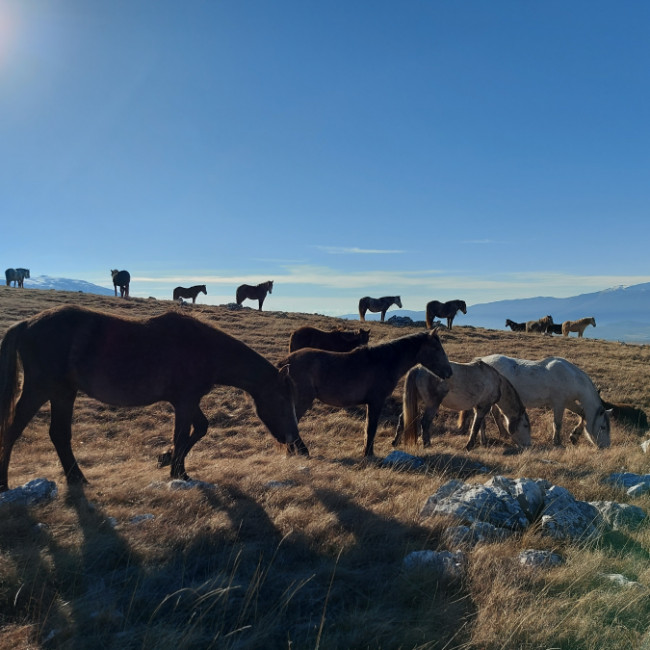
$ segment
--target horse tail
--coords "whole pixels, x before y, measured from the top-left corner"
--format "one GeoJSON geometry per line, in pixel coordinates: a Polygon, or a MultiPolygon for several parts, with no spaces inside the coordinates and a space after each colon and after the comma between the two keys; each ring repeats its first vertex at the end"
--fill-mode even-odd
{"type": "Polygon", "coordinates": [[[0,445],[4,437],[5,432],[12,422],[17,398],[19,380],[18,347],[23,333],[27,326],[27,322],[23,321],[11,327],[6,333],[0,345],[0,445]]]}
{"type": "Polygon", "coordinates": [[[426,326],[428,329],[432,329],[433,325],[433,309],[431,309],[429,304],[427,304],[426,309],[426,313],[425,318],[426,322],[426,326]]]}
{"type": "Polygon", "coordinates": [[[417,441],[417,426],[418,392],[417,382],[418,372],[415,367],[406,376],[403,395],[403,427],[404,425],[403,436],[404,444],[408,446],[414,446],[417,441]]]}

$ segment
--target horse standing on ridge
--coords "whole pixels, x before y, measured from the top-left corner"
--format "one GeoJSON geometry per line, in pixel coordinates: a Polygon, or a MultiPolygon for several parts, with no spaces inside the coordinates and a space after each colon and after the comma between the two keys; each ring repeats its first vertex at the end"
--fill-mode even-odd
{"type": "Polygon", "coordinates": [[[588,317],[573,321],[568,320],[563,322],[561,328],[561,332],[564,337],[568,337],[570,332],[577,332],[579,338],[583,336],[584,331],[589,324],[596,328],[596,322],[594,317],[588,317]]]}
{"type": "Polygon", "coordinates": [[[526,324],[525,322],[521,323],[518,323],[513,321],[509,319],[506,319],[505,323],[505,327],[510,327],[510,329],[514,332],[522,332],[526,330],[526,324]]]}
{"type": "Polygon", "coordinates": [[[262,311],[262,306],[266,297],[267,293],[272,293],[273,285],[273,281],[267,281],[254,286],[254,285],[243,284],[238,287],[236,291],[236,301],[239,306],[245,299],[258,300],[258,310],[262,311]]]}
{"type": "Polygon", "coordinates": [[[116,406],[143,406],[166,400],[174,407],[175,419],[172,449],[159,458],[159,466],[171,465],[171,478],[188,480],[184,459],[193,446],[208,432],[208,420],[200,408],[201,399],[216,385],[234,386],[248,392],[253,399],[259,417],[280,444],[295,445],[299,453],[308,454],[299,436],[293,401],[293,387],[287,368],[278,369],[244,343],[201,320],[173,311],[155,317],[139,320],[116,316],[69,305],[48,310],[11,326],[0,345],[0,491],[8,490],[8,466],[13,445],[44,403],[50,402],[50,435],[69,484],[86,482],[71,448],[73,407],[79,390],[92,398],[116,406]],[[23,369],[22,392],[20,388],[19,358],[23,369]]]}
{"type": "Polygon", "coordinates": [[[402,308],[401,296],[387,296],[379,298],[374,298],[366,296],[360,299],[358,307],[361,322],[365,322],[365,317],[367,310],[374,313],[381,312],[381,322],[384,322],[386,312],[394,303],[398,308],[402,308]]]}
{"type": "Polygon", "coordinates": [[[15,283],[13,287],[24,288],[24,279],[30,279],[30,273],[29,269],[21,268],[8,268],[5,272],[6,282],[6,286],[10,286],[11,282],[15,283]]]}
{"type": "Polygon", "coordinates": [[[180,297],[186,299],[191,298],[194,305],[197,295],[200,293],[207,295],[206,285],[196,285],[189,288],[180,287],[176,287],[173,291],[173,300],[177,301],[180,297]]]}
{"type": "Polygon", "coordinates": [[[111,270],[112,281],[113,281],[115,292],[115,296],[117,296],[117,290],[119,286],[120,292],[120,297],[125,298],[129,297],[130,274],[128,271],[124,270],[119,271],[115,269],[116,270],[111,270]]]}
{"type": "Polygon", "coordinates": [[[553,320],[552,316],[548,315],[537,320],[526,321],[526,332],[535,332],[544,334],[548,333],[553,325],[553,320]]]}
{"type": "Polygon", "coordinates": [[[465,301],[461,300],[453,300],[442,303],[436,300],[433,300],[426,304],[426,325],[430,330],[433,326],[434,318],[447,318],[447,328],[451,330],[453,321],[458,311],[462,311],[463,315],[467,313],[467,309],[465,301]]]}

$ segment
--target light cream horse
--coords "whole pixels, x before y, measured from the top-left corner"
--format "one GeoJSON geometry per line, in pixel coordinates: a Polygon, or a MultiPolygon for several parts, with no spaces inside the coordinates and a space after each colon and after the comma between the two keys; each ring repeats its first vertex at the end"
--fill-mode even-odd
{"type": "Polygon", "coordinates": [[[596,328],[596,322],[594,317],[588,317],[573,321],[566,320],[562,324],[562,334],[564,337],[568,337],[570,332],[577,332],[579,337],[583,337],[584,331],[588,325],[592,325],[596,328]]]}
{"type": "Polygon", "coordinates": [[[403,398],[403,411],[393,444],[398,445],[403,434],[405,445],[415,445],[417,438],[418,406],[419,400],[426,406],[421,420],[423,446],[430,446],[430,423],[440,407],[462,412],[473,408],[474,418],[466,447],[467,451],[475,446],[477,437],[480,431],[482,445],[486,444],[483,420],[492,407],[505,421],[504,430],[519,447],[528,447],[531,443],[530,422],[524,405],[510,382],[498,372],[480,360],[465,364],[451,362],[452,376],[443,380],[422,366],[417,366],[410,370],[406,377],[403,398]]]}
{"type": "MultiPolygon", "coordinates": [[[[590,377],[578,367],[561,357],[549,357],[538,361],[513,358],[497,354],[481,357],[481,359],[510,380],[527,408],[551,408],[554,414],[553,444],[560,445],[562,421],[565,409],[577,414],[584,423],[584,431],[589,441],[599,448],[606,448],[610,446],[610,412],[604,408],[599,394],[590,377]]],[[[575,443],[578,437],[574,436],[570,440],[575,443]]]]}

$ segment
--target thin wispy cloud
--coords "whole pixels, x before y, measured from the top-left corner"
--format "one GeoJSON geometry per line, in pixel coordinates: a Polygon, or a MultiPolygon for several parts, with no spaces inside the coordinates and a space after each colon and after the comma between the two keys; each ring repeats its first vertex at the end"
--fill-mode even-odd
{"type": "Polygon", "coordinates": [[[348,247],[326,246],[317,245],[315,248],[332,255],[354,255],[359,254],[363,255],[370,254],[376,254],[380,255],[391,254],[402,254],[406,252],[405,250],[377,249],[367,249],[356,247],[348,247]]]}

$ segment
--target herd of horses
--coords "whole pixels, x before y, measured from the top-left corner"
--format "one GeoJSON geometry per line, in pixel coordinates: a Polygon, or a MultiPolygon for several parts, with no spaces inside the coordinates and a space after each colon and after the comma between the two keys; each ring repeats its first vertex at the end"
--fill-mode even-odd
{"type": "Polygon", "coordinates": [[[505,327],[509,327],[514,332],[533,332],[545,334],[560,334],[567,338],[571,332],[577,332],[578,337],[582,338],[586,328],[590,325],[596,328],[596,322],[594,317],[587,317],[576,320],[567,320],[561,323],[554,323],[553,319],[551,315],[547,315],[537,320],[532,320],[525,322],[516,322],[506,318],[505,327]]]}
{"type": "MultiPolygon", "coordinates": [[[[185,457],[208,430],[208,421],[199,404],[214,385],[235,386],[251,394],[259,417],[274,438],[285,447],[288,454],[308,455],[308,447],[299,435],[298,423],[316,400],[337,407],[366,406],[363,457],[374,456],[374,441],[382,408],[404,376],[402,410],[393,444],[414,444],[420,431],[424,447],[430,444],[430,426],[440,407],[458,412],[461,427],[470,412],[474,414],[466,447],[471,450],[479,437],[485,445],[485,417],[491,412],[502,435],[520,450],[532,445],[528,408],[548,408],[554,412],[553,444],[560,445],[562,419],[565,409],[578,415],[581,421],[569,437],[574,444],[582,434],[598,449],[610,446],[610,419],[615,407],[607,408],[588,374],[564,358],[551,357],[538,361],[491,355],[464,364],[449,361],[436,327],[376,344],[369,344],[370,330],[299,328],[290,335],[287,355],[275,365],[236,338],[195,317],[176,310],[141,320],[68,305],[44,311],[9,328],[0,345],[0,491],[8,490],[8,471],[13,445],[44,403],[50,402],[50,436],[69,484],[86,482],[72,450],[72,416],[78,390],[99,401],[118,406],[142,406],[164,401],[171,404],[175,413],[171,448],[158,459],[160,466],[170,466],[171,478],[188,480],[185,457]]],[[[431,312],[453,319],[452,310],[465,310],[463,301],[456,301],[450,310],[434,306],[431,312]]],[[[368,302],[367,309],[387,306],[368,302]]]]}

